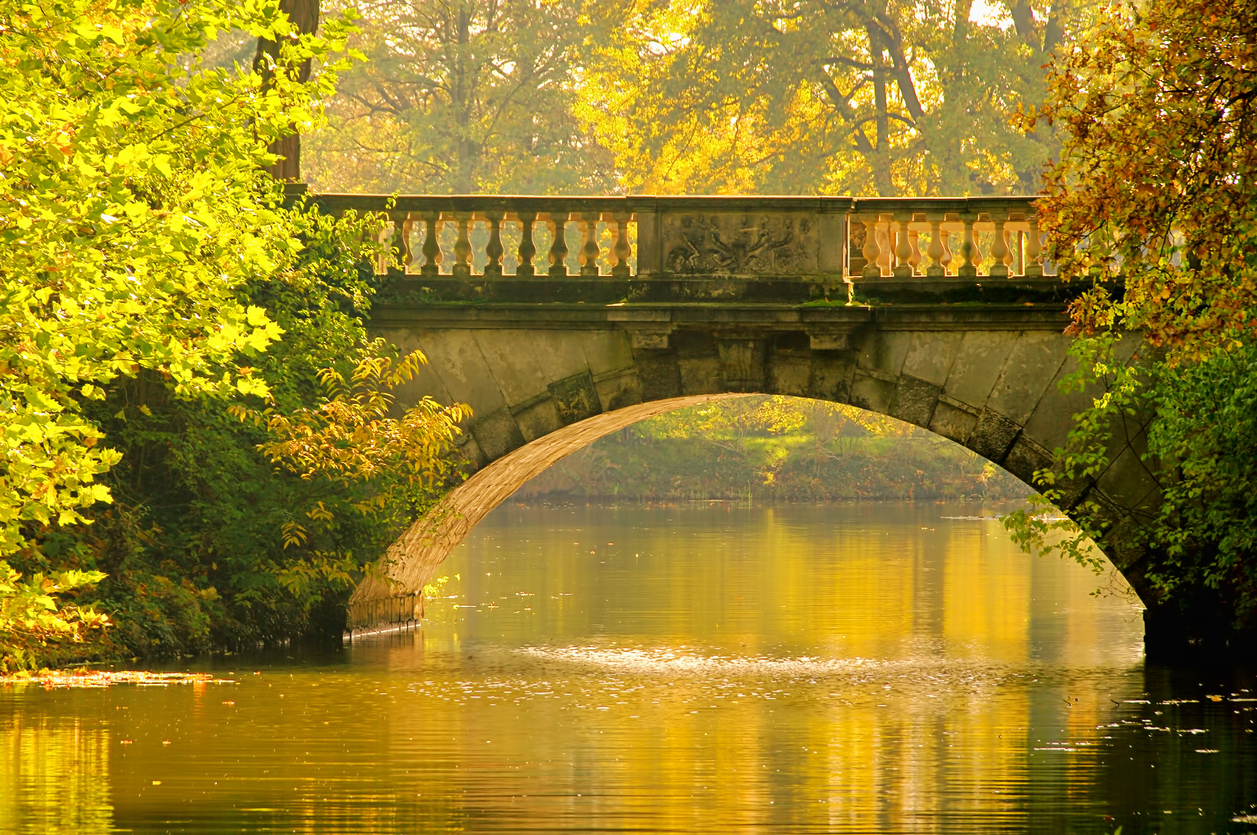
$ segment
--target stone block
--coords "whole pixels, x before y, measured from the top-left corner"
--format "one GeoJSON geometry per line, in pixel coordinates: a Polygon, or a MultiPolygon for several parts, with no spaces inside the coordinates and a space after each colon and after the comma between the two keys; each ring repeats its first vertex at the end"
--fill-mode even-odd
{"type": "Polygon", "coordinates": [[[809,396],[809,386],[812,374],[812,365],[807,356],[802,356],[792,353],[779,353],[775,352],[771,355],[768,363],[766,389],[769,393],[801,397],[809,396]]]}
{"type": "Polygon", "coordinates": [[[1073,390],[1067,393],[1061,391],[1060,384],[1070,374],[1076,370],[1077,361],[1068,356],[1049,385],[1045,389],[1024,427],[1025,434],[1047,449],[1054,450],[1065,446],[1069,433],[1075,426],[1074,415],[1086,410],[1102,392],[1098,386],[1090,386],[1081,391],[1073,390]]]}
{"type": "Polygon", "coordinates": [[[595,378],[595,386],[602,404],[602,411],[607,412],[614,411],[643,402],[641,381],[637,374],[631,372],[619,374],[603,379],[595,378]]]}
{"type": "Polygon", "coordinates": [[[555,431],[565,425],[561,422],[554,399],[548,397],[537,399],[525,408],[514,414],[515,420],[525,441],[529,442],[555,431]]]}
{"type": "Polygon", "coordinates": [[[1135,448],[1128,445],[1101,475],[1097,482],[1100,489],[1123,511],[1127,513],[1144,509],[1154,497],[1159,497],[1159,486],[1140,458],[1135,448]]]}
{"type": "Polygon", "coordinates": [[[955,399],[978,409],[985,405],[987,399],[998,378],[1006,360],[1016,340],[1016,332],[999,332],[975,331],[964,334],[944,387],[946,394],[955,399]]]}
{"type": "Polygon", "coordinates": [[[461,470],[469,474],[473,473],[490,463],[473,436],[470,431],[465,431],[457,443],[456,457],[460,459],[458,465],[461,470]]]}
{"type": "Polygon", "coordinates": [[[595,378],[607,373],[633,368],[633,356],[627,334],[620,330],[579,331],[579,337],[587,365],[595,378]]]}
{"type": "Polygon", "coordinates": [[[855,368],[855,359],[851,353],[837,353],[826,352],[812,355],[810,377],[807,388],[807,396],[836,403],[849,403],[851,398],[851,390],[855,368]]]}
{"type": "Polygon", "coordinates": [[[928,427],[941,391],[941,387],[916,378],[905,375],[900,377],[895,386],[889,409],[890,416],[923,427],[928,427]]]}
{"type": "Polygon", "coordinates": [[[682,393],[687,395],[721,393],[724,391],[722,365],[718,357],[679,357],[677,363],[681,384],[682,393]]]}
{"type": "Polygon", "coordinates": [[[937,434],[961,444],[965,444],[977,423],[978,418],[976,414],[940,399],[935,408],[928,428],[937,434]]]}
{"type": "MultiPolygon", "coordinates": [[[[427,396],[445,405],[452,405],[455,401],[446,388],[437,371],[430,361],[420,365],[414,378],[397,387],[394,391],[395,400],[390,409],[390,416],[395,418],[427,396]]],[[[415,331],[402,330],[398,331],[383,331],[378,334],[397,347],[401,356],[405,356],[417,350],[427,358],[428,355],[422,344],[422,334],[415,331]]]]}
{"type": "Polygon", "coordinates": [[[680,396],[681,392],[681,378],[675,351],[643,351],[634,353],[640,380],[642,402],[646,402],[680,396]]]}
{"type": "Polygon", "coordinates": [[[913,337],[913,333],[897,331],[867,331],[862,333],[857,345],[858,358],[857,368],[871,370],[895,377],[901,373],[913,337]]]}
{"type": "Polygon", "coordinates": [[[1011,350],[1000,375],[987,400],[988,407],[1019,424],[1026,423],[1065,361],[1070,339],[1059,332],[1029,331],[1020,335],[1011,350]]]}
{"type": "Polygon", "coordinates": [[[1053,459],[1050,453],[1026,437],[1023,432],[1014,443],[1008,453],[1002,465],[1004,469],[1033,489],[1039,489],[1033,478],[1035,472],[1050,467],[1053,459]]]}
{"type": "Polygon", "coordinates": [[[552,397],[559,420],[564,426],[588,418],[601,413],[601,402],[594,384],[592,374],[587,370],[583,372],[550,384],[548,388],[552,397]]]}
{"type": "Polygon", "coordinates": [[[856,369],[851,388],[850,404],[880,414],[888,414],[895,389],[895,384],[885,380],[870,376],[856,369]]]}
{"type": "Polygon", "coordinates": [[[535,352],[536,360],[548,383],[567,378],[589,370],[579,332],[554,330],[527,332],[528,338],[520,343],[519,350],[535,352]]]}
{"type": "Polygon", "coordinates": [[[945,384],[964,335],[956,332],[919,332],[912,334],[902,370],[902,373],[941,387],[945,384]]]}
{"type": "Polygon", "coordinates": [[[507,403],[513,405],[524,402],[545,392],[547,384],[555,378],[546,378],[538,359],[541,349],[534,339],[535,331],[503,330],[485,330],[474,331],[475,338],[507,403]]]}
{"type": "Polygon", "coordinates": [[[508,405],[498,386],[489,364],[483,355],[473,332],[468,329],[428,333],[422,341],[426,355],[452,400],[468,404],[476,415],[487,415],[508,405]]]}
{"type": "Polygon", "coordinates": [[[525,440],[510,411],[503,407],[477,420],[470,431],[483,455],[484,460],[489,463],[524,445],[525,440]]]}
{"type": "Polygon", "coordinates": [[[723,339],[718,342],[722,381],[721,391],[756,393],[765,391],[765,345],[763,339],[741,339],[729,340],[723,339]]]}
{"type": "Polygon", "coordinates": [[[977,422],[966,443],[969,448],[993,463],[1002,464],[1018,435],[1022,427],[1004,417],[988,409],[983,409],[978,416],[977,422]]]}

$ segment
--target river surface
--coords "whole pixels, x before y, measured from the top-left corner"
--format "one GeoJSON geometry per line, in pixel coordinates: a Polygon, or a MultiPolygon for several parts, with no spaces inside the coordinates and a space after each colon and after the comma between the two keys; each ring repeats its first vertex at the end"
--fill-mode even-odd
{"type": "Polygon", "coordinates": [[[218,657],[180,669],[210,670],[235,683],[69,690],[0,687],[0,833],[209,832],[409,833],[601,832],[944,833],[1257,833],[1257,686],[1249,671],[1157,668],[1144,664],[1138,601],[1091,594],[1104,580],[1075,565],[1022,555],[983,506],[871,504],[833,507],[501,508],[480,525],[445,566],[451,578],[418,632],[362,640],[339,650],[218,657]]]}

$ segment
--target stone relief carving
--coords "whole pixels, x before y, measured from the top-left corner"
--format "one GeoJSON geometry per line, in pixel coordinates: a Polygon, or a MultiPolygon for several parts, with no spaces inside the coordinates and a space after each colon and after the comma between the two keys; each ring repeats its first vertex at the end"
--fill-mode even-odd
{"type": "Polygon", "coordinates": [[[664,221],[665,269],[674,274],[723,274],[736,275],[759,274],[807,274],[817,272],[817,246],[815,226],[812,218],[786,214],[772,215],[713,215],[667,216],[664,221]]]}

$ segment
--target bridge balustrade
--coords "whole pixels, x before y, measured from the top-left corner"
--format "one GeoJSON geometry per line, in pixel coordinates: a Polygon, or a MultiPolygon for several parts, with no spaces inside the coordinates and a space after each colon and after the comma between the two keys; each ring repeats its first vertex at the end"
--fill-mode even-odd
{"type": "Polygon", "coordinates": [[[838,278],[850,283],[916,279],[1039,278],[1054,272],[1044,261],[1033,197],[911,198],[637,196],[589,198],[516,196],[403,196],[324,194],[310,197],[322,210],[336,214],[352,211],[381,218],[378,272],[430,278],[493,280],[504,279],[624,280],[666,277],[767,277],[819,283],[838,278]]]}

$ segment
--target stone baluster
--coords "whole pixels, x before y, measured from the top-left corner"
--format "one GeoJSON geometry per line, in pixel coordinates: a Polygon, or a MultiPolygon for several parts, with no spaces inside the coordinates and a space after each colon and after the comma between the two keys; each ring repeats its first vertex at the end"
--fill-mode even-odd
{"type": "Polygon", "coordinates": [[[876,224],[877,218],[874,214],[871,219],[867,216],[862,219],[865,229],[865,241],[862,252],[865,262],[862,272],[862,278],[869,279],[875,279],[880,278],[881,274],[878,263],[880,252],[876,239],[876,224]]]}
{"type": "Polygon", "coordinates": [[[375,232],[375,255],[373,267],[375,275],[387,275],[390,259],[390,251],[393,246],[391,240],[393,236],[399,233],[394,223],[382,218],[379,225],[375,232]]]}
{"type": "Polygon", "coordinates": [[[993,242],[990,253],[993,262],[989,270],[989,275],[993,277],[1009,277],[1009,270],[1005,260],[1010,254],[1006,239],[1006,215],[1002,213],[992,213],[992,219],[995,228],[993,242]]]}
{"type": "Polygon", "coordinates": [[[631,249],[628,239],[628,226],[632,216],[629,212],[615,213],[611,217],[615,224],[615,241],[611,251],[613,258],[611,273],[613,277],[624,279],[629,278],[630,270],[628,261],[631,254],[631,249]]]}
{"type": "Polygon", "coordinates": [[[484,214],[490,226],[490,236],[486,248],[487,263],[484,269],[484,275],[486,279],[501,278],[503,274],[502,261],[504,250],[500,235],[500,228],[504,215],[503,211],[489,211],[484,214]]]}
{"type": "Polygon", "coordinates": [[[549,265],[549,277],[554,278],[567,278],[568,274],[565,260],[569,251],[566,240],[566,223],[569,217],[568,212],[548,212],[549,224],[552,235],[552,243],[548,255],[549,265]]]}
{"type": "Polygon", "coordinates": [[[1025,253],[1026,264],[1024,270],[1024,275],[1028,277],[1043,277],[1043,268],[1041,262],[1041,247],[1036,215],[1031,214],[1028,219],[1029,231],[1026,242],[1025,253]]]}
{"type": "Polygon", "coordinates": [[[585,277],[597,277],[600,273],[598,262],[600,251],[597,241],[599,212],[585,212],[580,214],[580,230],[583,238],[583,242],[578,254],[580,265],[580,276],[585,277]]]}
{"type": "Polygon", "coordinates": [[[973,227],[974,221],[978,218],[972,213],[964,213],[960,216],[964,225],[963,240],[961,246],[960,253],[964,261],[957,270],[957,275],[962,278],[975,278],[977,274],[977,266],[981,259],[976,257],[977,247],[975,240],[973,227]]]}
{"type": "Polygon", "coordinates": [[[895,278],[907,278],[912,276],[913,268],[910,261],[912,254],[912,248],[909,240],[908,229],[908,223],[911,216],[907,214],[899,214],[894,218],[897,225],[897,232],[894,245],[894,250],[896,261],[892,273],[895,278]]]}
{"type": "Polygon", "coordinates": [[[944,268],[946,274],[953,274],[951,266],[954,260],[954,256],[953,251],[950,245],[950,231],[945,229],[940,229],[941,241],[944,251],[943,255],[940,262],[944,268]]]}
{"type": "Polygon", "coordinates": [[[941,217],[930,218],[931,238],[926,254],[931,262],[927,268],[926,273],[927,277],[941,277],[946,275],[946,268],[942,261],[946,251],[943,244],[941,226],[941,217]]]}
{"type": "Polygon", "coordinates": [[[425,238],[421,250],[425,259],[420,269],[420,274],[425,277],[432,278],[438,276],[443,258],[438,238],[438,227],[440,219],[440,213],[435,211],[422,212],[422,218],[425,224],[425,238]]]}
{"type": "Polygon", "coordinates": [[[878,228],[880,253],[878,263],[880,270],[880,275],[889,276],[893,274],[894,244],[895,246],[893,225],[887,221],[885,230],[878,228]]]}
{"type": "Polygon", "coordinates": [[[533,241],[533,228],[536,218],[536,212],[517,212],[517,218],[521,227],[521,238],[518,250],[518,258],[519,262],[516,274],[517,278],[535,278],[535,266],[532,261],[536,254],[536,247],[533,241]]]}
{"type": "Polygon", "coordinates": [[[920,250],[919,239],[919,232],[915,230],[910,230],[908,234],[908,239],[911,250],[911,255],[909,259],[909,263],[912,269],[912,275],[921,275],[920,267],[922,260],[922,254],[920,250]]]}
{"type": "Polygon", "coordinates": [[[393,225],[393,241],[398,265],[403,274],[408,273],[413,259],[413,255],[410,244],[410,239],[413,229],[413,223],[410,217],[410,213],[406,211],[392,211],[390,215],[393,225]]]}
{"type": "Polygon", "coordinates": [[[472,215],[470,213],[456,212],[453,217],[457,224],[457,236],[454,248],[455,262],[452,267],[452,273],[455,278],[466,279],[471,276],[471,257],[472,249],[469,238],[469,228],[472,215]]]}

